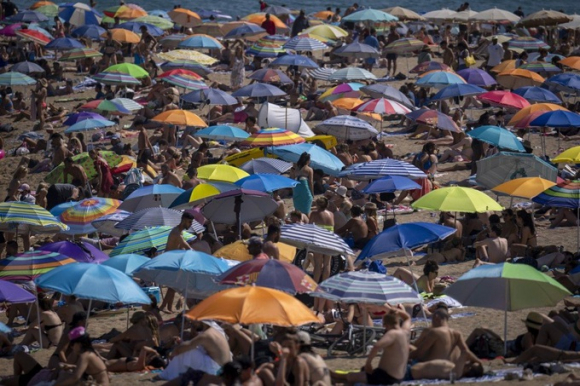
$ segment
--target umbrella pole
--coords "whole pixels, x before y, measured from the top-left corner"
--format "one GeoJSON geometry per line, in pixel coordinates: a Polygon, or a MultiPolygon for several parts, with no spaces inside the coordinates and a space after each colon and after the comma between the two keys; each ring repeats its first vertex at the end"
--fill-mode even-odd
{"type": "Polygon", "coordinates": [[[185,316],[185,312],[187,300],[188,284],[188,280],[186,280],[186,285],[184,295],[183,307],[182,316],[181,330],[180,337],[181,341],[183,341],[184,327],[185,316]]]}
{"type": "MultiPolygon", "coordinates": [[[[414,289],[418,292],[416,293],[420,293],[415,277],[412,273],[411,269],[410,260],[408,253],[408,252],[411,253],[411,257],[413,252],[409,250],[409,251],[405,248],[403,248],[409,270],[411,273],[412,278],[413,276],[413,281],[414,289]]],[[[424,303],[422,295],[421,298],[421,311],[424,319],[427,319],[424,308],[424,303]]]]}
{"type": "Polygon", "coordinates": [[[507,305],[508,293],[508,289],[509,283],[506,282],[505,299],[506,300],[504,312],[504,357],[507,353],[507,305]]]}
{"type": "Polygon", "coordinates": [[[38,340],[40,345],[40,349],[43,349],[43,345],[41,331],[40,323],[41,321],[40,312],[39,301],[37,296],[36,306],[37,312],[37,322],[39,327],[38,328],[39,338],[38,340]]]}
{"type": "Polygon", "coordinates": [[[87,315],[85,323],[86,326],[88,326],[88,323],[89,319],[92,306],[92,298],[91,300],[90,298],[88,307],[87,311],[87,315]]]}
{"type": "Polygon", "coordinates": [[[127,307],[126,323],[126,329],[130,328],[129,327],[129,311],[130,307],[127,307]]]}
{"type": "Polygon", "coordinates": [[[215,239],[217,241],[219,240],[218,237],[215,227],[215,225],[212,220],[211,223],[215,239]]]}

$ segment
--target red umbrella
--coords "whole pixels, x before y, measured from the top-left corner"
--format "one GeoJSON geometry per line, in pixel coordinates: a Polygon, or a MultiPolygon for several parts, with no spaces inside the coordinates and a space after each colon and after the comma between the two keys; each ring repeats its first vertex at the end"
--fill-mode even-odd
{"type": "Polygon", "coordinates": [[[412,111],[411,110],[398,102],[383,98],[378,98],[363,103],[357,106],[352,109],[353,111],[362,112],[366,112],[375,113],[383,115],[389,115],[406,114],[412,111]]]}
{"type": "Polygon", "coordinates": [[[455,72],[452,68],[440,62],[432,61],[428,61],[430,62],[424,62],[416,66],[410,70],[410,73],[416,73],[420,74],[431,71],[438,71],[455,72]]]}
{"type": "Polygon", "coordinates": [[[40,32],[35,30],[25,29],[21,29],[16,31],[15,32],[16,35],[21,37],[32,41],[41,45],[46,45],[52,40],[40,32]]]}
{"type": "Polygon", "coordinates": [[[531,105],[525,98],[518,95],[508,91],[491,91],[486,93],[478,95],[477,98],[482,101],[498,106],[503,107],[517,109],[521,109],[531,105]]]}
{"type": "Polygon", "coordinates": [[[159,75],[158,74],[158,78],[163,78],[167,77],[171,75],[186,75],[194,78],[199,80],[203,80],[203,77],[202,77],[198,74],[192,71],[184,69],[174,69],[172,70],[166,71],[159,75]]]}

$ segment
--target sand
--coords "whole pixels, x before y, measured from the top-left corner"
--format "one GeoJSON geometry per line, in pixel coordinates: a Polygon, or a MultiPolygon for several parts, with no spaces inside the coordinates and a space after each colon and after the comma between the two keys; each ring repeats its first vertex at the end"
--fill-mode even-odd
{"type": "MultiPolygon", "coordinates": [[[[459,330],[466,338],[475,327],[488,327],[503,336],[504,312],[477,308],[466,307],[460,312],[474,312],[475,316],[451,320],[451,326],[459,330]]],[[[566,228],[548,229],[546,222],[538,222],[538,245],[555,244],[571,251],[576,251],[576,228],[566,228]]],[[[94,338],[114,328],[124,330],[127,318],[123,315],[95,319],[90,321],[89,332],[94,338]]],[[[136,385],[150,382],[155,374],[147,373],[112,374],[112,385],[136,385]]],[[[531,309],[508,313],[507,322],[507,339],[513,339],[525,330],[522,321],[531,309]]],[[[13,173],[22,157],[10,156],[0,161],[0,191],[5,191],[13,173]]],[[[10,133],[1,133],[7,151],[17,147],[19,143],[16,137],[32,129],[33,123],[28,121],[22,121],[13,125],[17,129],[10,133]]],[[[401,136],[388,138],[385,142],[394,144],[394,154],[400,156],[410,152],[417,152],[422,147],[414,141],[401,136]]],[[[360,368],[364,364],[365,357],[339,357],[327,360],[331,369],[352,370],[360,368]]],[[[441,266],[438,274],[459,277],[473,266],[473,260],[462,263],[441,266]]],[[[469,178],[469,171],[446,172],[436,180],[443,186],[451,181],[459,182],[469,178]]],[[[427,221],[432,222],[436,220],[426,211],[420,211],[410,214],[398,216],[398,222],[427,221]]],[[[12,363],[10,359],[0,359],[0,377],[12,374],[12,363]]],[[[399,70],[405,72],[416,64],[416,58],[399,58],[399,70]]],[[[34,190],[47,174],[46,173],[28,175],[26,180],[34,190]]],[[[47,363],[52,350],[41,350],[32,354],[43,366],[47,363]]],[[[541,377],[528,384],[542,384],[553,383],[564,378],[564,375],[548,377],[541,377]]],[[[557,140],[553,137],[547,137],[547,153],[553,157],[557,152],[557,140]]],[[[392,274],[398,265],[404,264],[403,259],[387,260],[388,272],[392,274]]],[[[229,74],[211,74],[210,79],[229,84],[229,74]]],[[[540,153],[539,135],[532,135],[531,140],[536,154],[540,153]]],[[[94,97],[94,90],[73,95],[75,99],[94,97]]],[[[69,110],[80,102],[54,103],[69,110]]],[[[488,363],[491,368],[506,368],[498,361],[493,361],[488,363]]],[[[379,77],[385,75],[386,69],[377,69],[373,72],[379,77]]],[[[499,198],[500,203],[505,206],[509,206],[509,198],[499,198]]],[[[397,81],[388,83],[397,88],[405,82],[397,81]]],[[[541,308],[533,311],[548,313],[551,308],[541,308]]],[[[413,271],[420,274],[422,267],[412,267],[413,271]]],[[[13,121],[1,116],[0,122],[4,123],[13,121]]],[[[77,79],[81,79],[75,74],[70,73],[65,75],[77,79]]],[[[561,147],[569,147],[573,144],[562,142],[561,147]]],[[[58,132],[64,131],[64,127],[54,126],[58,132]]],[[[128,118],[123,118],[121,126],[128,123],[128,118]]],[[[47,100],[52,103],[58,98],[51,97],[47,100]]],[[[314,127],[317,122],[309,122],[310,127],[314,127]]],[[[24,95],[29,95],[31,89],[27,89],[24,95]]],[[[4,315],[0,315],[0,321],[5,321],[4,315]]],[[[32,155],[32,157],[38,159],[40,155],[32,155]]],[[[288,208],[293,204],[289,200],[288,208]]],[[[15,342],[19,342],[21,338],[17,338],[15,342]]],[[[125,139],[125,143],[130,141],[125,139]]]]}

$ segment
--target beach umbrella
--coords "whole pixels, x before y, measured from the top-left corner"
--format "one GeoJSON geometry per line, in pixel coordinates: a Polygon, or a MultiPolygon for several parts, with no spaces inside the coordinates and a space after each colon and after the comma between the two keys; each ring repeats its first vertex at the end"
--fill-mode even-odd
{"type": "Polygon", "coordinates": [[[520,17],[508,11],[496,8],[492,8],[478,13],[473,18],[473,20],[485,22],[498,23],[502,23],[509,22],[513,23],[519,21],[520,17]]]}
{"type": "Polygon", "coordinates": [[[198,34],[199,35],[194,35],[181,41],[178,45],[178,48],[188,48],[209,49],[223,49],[223,45],[218,41],[214,38],[208,35],[198,34]]]}
{"type": "Polygon", "coordinates": [[[501,264],[482,265],[471,270],[464,274],[453,284],[446,289],[444,293],[456,300],[464,306],[488,308],[504,311],[504,349],[507,353],[507,312],[530,308],[553,307],[564,298],[570,295],[569,291],[554,279],[528,265],[522,264],[500,263],[501,264]]]}
{"type": "Polygon", "coordinates": [[[298,183],[297,181],[284,176],[268,174],[254,174],[243,178],[235,182],[236,185],[243,189],[252,190],[269,193],[271,193],[277,190],[287,188],[294,188],[298,183]]]}
{"type": "Polygon", "coordinates": [[[103,72],[90,76],[95,80],[101,83],[111,85],[136,85],[141,84],[141,81],[131,76],[125,74],[119,73],[114,73],[103,72]]]}
{"type": "Polygon", "coordinates": [[[77,204],[79,202],[75,201],[69,201],[57,205],[53,207],[49,211],[54,217],[58,218],[63,211],[77,204]]]}
{"type": "Polygon", "coordinates": [[[203,77],[205,77],[209,74],[213,72],[211,69],[205,66],[194,61],[177,59],[172,59],[172,61],[161,63],[161,70],[166,71],[177,69],[184,69],[189,70],[203,77]]]}
{"type": "Polygon", "coordinates": [[[422,75],[420,77],[417,81],[416,84],[421,87],[427,87],[442,88],[452,84],[464,84],[467,82],[462,78],[456,74],[444,71],[432,71],[434,72],[429,72],[422,75]]]}
{"type": "Polygon", "coordinates": [[[518,67],[521,69],[529,70],[546,76],[552,73],[561,73],[562,69],[553,64],[544,62],[530,62],[518,67]]]}
{"type": "Polygon", "coordinates": [[[237,141],[245,139],[250,136],[247,132],[239,128],[231,126],[225,125],[221,125],[217,126],[211,126],[201,130],[195,133],[195,136],[206,139],[214,140],[237,141]]]}
{"type": "MultiPolygon", "coordinates": [[[[259,12],[257,13],[251,14],[244,17],[243,20],[256,24],[256,25],[261,26],[266,19],[266,12],[259,12]]],[[[270,15],[270,20],[274,23],[277,30],[287,30],[288,26],[283,22],[278,17],[274,15],[270,15]]]]}
{"type": "Polygon", "coordinates": [[[63,125],[68,126],[70,126],[81,121],[88,119],[92,119],[107,120],[99,114],[91,112],[81,112],[79,113],[74,113],[69,115],[67,119],[63,122],[63,125]]]}
{"type": "Polygon", "coordinates": [[[65,295],[74,295],[82,299],[87,299],[116,304],[116,303],[127,304],[150,304],[151,300],[133,279],[129,277],[125,274],[114,268],[102,265],[77,263],[58,267],[34,280],[36,285],[41,288],[58,292],[65,295]]]}
{"type": "Polygon", "coordinates": [[[573,20],[571,16],[564,13],[552,10],[542,10],[533,13],[519,20],[518,25],[526,27],[540,27],[551,26],[569,22],[573,20]]]}
{"type": "MultiPolygon", "coordinates": [[[[126,29],[120,28],[114,28],[107,31],[112,33],[112,39],[120,43],[140,43],[140,36],[135,33],[126,29]]],[[[104,34],[100,36],[105,37],[104,34]]]]}
{"type": "Polygon", "coordinates": [[[392,42],[388,44],[384,47],[385,52],[392,53],[396,53],[400,54],[417,51],[421,50],[425,45],[425,43],[417,39],[413,38],[403,38],[392,42]]]}
{"type": "Polygon", "coordinates": [[[102,263],[102,265],[110,267],[118,270],[130,276],[143,265],[151,260],[150,258],[141,255],[133,254],[125,254],[116,256],[102,263]]]}
{"type": "Polygon", "coordinates": [[[121,111],[122,112],[125,110],[130,112],[139,110],[143,108],[143,106],[131,99],[125,98],[115,98],[110,100],[103,100],[98,104],[97,109],[102,111],[117,112],[121,111]]]}
{"type": "Polygon", "coordinates": [[[311,252],[329,255],[339,255],[337,254],[351,255],[355,254],[342,238],[334,233],[328,230],[312,224],[289,224],[281,226],[281,231],[280,240],[288,244],[296,247],[300,249],[306,249],[311,252]]]}
{"type": "Polygon", "coordinates": [[[324,50],[329,48],[327,45],[320,41],[312,38],[304,38],[297,36],[284,43],[283,48],[288,50],[299,51],[315,51],[324,50]]]}
{"type": "Polygon", "coordinates": [[[265,68],[256,71],[249,75],[247,78],[255,80],[259,82],[268,83],[277,83],[292,84],[293,82],[285,73],[277,69],[265,68]]]}
{"type": "Polygon", "coordinates": [[[376,76],[370,72],[361,68],[355,67],[347,67],[336,71],[329,77],[329,81],[339,81],[368,80],[377,80],[376,76]]]}
{"type": "MultiPolygon", "coordinates": [[[[281,159],[277,159],[264,157],[259,157],[261,158],[256,158],[249,161],[238,167],[250,174],[272,174],[276,175],[285,173],[293,167],[291,162],[282,161],[281,159]]],[[[281,146],[272,149],[272,153],[277,152],[282,149],[292,146],[301,146],[302,144],[297,145],[281,146]]]]}
{"type": "Polygon", "coordinates": [[[119,209],[131,212],[137,212],[147,208],[168,207],[184,190],[168,184],[153,184],[155,185],[144,186],[134,191],[119,205],[119,209]]]}
{"type": "Polygon", "coordinates": [[[559,97],[550,91],[545,89],[541,87],[533,86],[529,86],[527,87],[523,87],[513,90],[513,93],[518,95],[524,98],[530,102],[543,102],[550,103],[561,104],[562,102],[559,97]]]}
{"type": "Polygon", "coordinates": [[[226,182],[233,183],[240,179],[248,176],[249,174],[240,169],[233,166],[221,164],[212,164],[208,165],[205,165],[199,168],[198,169],[198,178],[208,181],[226,182]]]}
{"type": "Polygon", "coordinates": [[[569,163],[576,164],[580,163],[580,146],[576,146],[566,150],[551,160],[551,162],[556,163],[569,163]]]}
{"type": "Polygon", "coordinates": [[[318,64],[311,59],[305,56],[301,55],[294,55],[290,54],[279,57],[270,63],[270,67],[281,66],[295,66],[305,68],[319,68],[318,64]]]}
{"type": "Polygon", "coordinates": [[[188,35],[182,34],[173,34],[164,37],[159,40],[160,45],[164,48],[171,49],[176,49],[179,43],[181,42],[188,37],[188,35]]]}
{"type": "MultiPolygon", "coordinates": [[[[169,206],[170,208],[179,209],[186,209],[195,206],[195,205],[208,202],[210,198],[211,198],[223,192],[218,187],[208,184],[203,183],[185,191],[172,202],[169,206]]],[[[232,190],[238,188],[232,184],[232,190]]]]}
{"type": "Polygon", "coordinates": [[[204,300],[186,314],[188,318],[195,320],[217,320],[229,323],[254,324],[268,324],[285,327],[298,326],[311,323],[318,323],[318,319],[308,307],[294,297],[278,290],[263,287],[251,286],[245,286],[221,291],[204,300]]]}
{"type": "Polygon", "coordinates": [[[565,66],[578,70],[580,70],[580,56],[570,56],[559,61],[559,63],[565,66]]]}
{"type": "Polygon", "coordinates": [[[266,30],[257,25],[253,23],[245,22],[230,30],[227,23],[221,28],[225,32],[224,39],[228,39],[247,38],[254,36],[264,35],[266,34],[266,30]]]}
{"type": "Polygon", "coordinates": [[[288,51],[284,48],[278,45],[274,44],[265,44],[255,43],[249,48],[244,52],[248,55],[251,55],[263,58],[273,58],[288,54],[288,51]]]}
{"type": "Polygon", "coordinates": [[[500,152],[477,162],[477,171],[476,182],[485,187],[491,189],[502,183],[518,178],[527,177],[540,177],[552,181],[556,181],[557,173],[557,169],[545,161],[538,157],[531,154],[500,152]]]}
{"type": "Polygon", "coordinates": [[[39,0],[41,1],[37,1],[28,8],[32,10],[33,10],[49,5],[57,5],[53,2],[44,0],[39,0]]]}
{"type": "Polygon", "coordinates": [[[68,50],[76,48],[83,48],[84,46],[78,40],[71,38],[56,38],[45,45],[44,49],[51,50],[68,50]]]}
{"type": "Polygon", "coordinates": [[[382,10],[385,12],[396,17],[402,21],[422,21],[426,20],[426,18],[413,11],[409,9],[397,6],[392,7],[382,10]]]}
{"type": "Polygon", "coordinates": [[[279,290],[290,294],[303,293],[309,293],[316,290],[317,285],[308,274],[293,264],[276,260],[249,260],[235,266],[222,274],[216,279],[220,284],[233,285],[252,285],[279,290]]]}
{"type": "Polygon", "coordinates": [[[490,197],[484,193],[472,188],[461,187],[456,186],[441,188],[428,193],[414,202],[411,206],[416,209],[423,209],[450,212],[478,213],[492,211],[500,211],[504,208],[490,197]]]}
{"type": "Polygon", "coordinates": [[[162,82],[163,81],[179,87],[182,87],[189,90],[196,90],[207,89],[208,87],[204,82],[200,81],[198,75],[194,76],[185,75],[181,74],[174,74],[161,78],[162,82]]]}
{"type": "Polygon", "coordinates": [[[31,232],[57,232],[67,230],[68,226],[59,221],[47,210],[37,205],[21,201],[0,202],[0,229],[9,232],[18,232],[21,225],[31,232]]]}
{"type": "MultiPolygon", "coordinates": [[[[21,303],[32,303],[36,301],[36,296],[17,285],[1,279],[0,284],[0,301],[10,303],[16,304],[21,303]]],[[[5,329],[8,327],[5,324],[2,328],[2,332],[6,333],[5,329]]]]}
{"type": "Polygon", "coordinates": [[[172,21],[181,26],[190,28],[202,24],[201,19],[198,14],[194,12],[187,9],[181,8],[175,8],[171,11],[168,14],[172,21]]]}
{"type": "Polygon", "coordinates": [[[104,10],[104,14],[112,18],[118,17],[120,19],[132,19],[136,17],[147,15],[147,12],[140,6],[136,4],[130,3],[122,3],[119,5],[113,6],[108,8],[104,10]]]}
{"type": "Polygon", "coordinates": [[[270,14],[279,16],[280,15],[289,15],[293,13],[291,9],[290,9],[283,6],[271,5],[264,9],[264,13],[268,13],[270,14]]]}
{"type": "Polygon", "coordinates": [[[414,190],[421,189],[421,186],[412,180],[406,177],[398,176],[393,176],[387,175],[387,176],[377,179],[372,182],[361,191],[366,194],[380,193],[400,191],[409,190],[414,190]]]}
{"type": "Polygon", "coordinates": [[[156,37],[164,34],[164,31],[160,28],[154,25],[142,22],[134,21],[128,21],[130,22],[125,22],[118,25],[117,28],[125,29],[133,32],[139,34],[141,31],[141,27],[145,27],[147,32],[151,35],[156,37]]]}
{"type": "Polygon", "coordinates": [[[509,89],[513,89],[521,87],[530,86],[539,86],[546,80],[536,73],[531,71],[517,68],[513,70],[506,71],[499,73],[496,79],[499,84],[509,89]]]}
{"type": "Polygon", "coordinates": [[[169,20],[165,18],[153,15],[148,15],[146,16],[139,17],[132,20],[134,22],[140,23],[144,23],[150,25],[152,25],[162,30],[167,30],[173,28],[174,23],[169,20]]]}
{"type": "Polygon", "coordinates": [[[471,96],[483,94],[486,90],[476,85],[470,84],[452,84],[438,91],[434,96],[430,98],[431,101],[448,99],[463,96],[471,96]]]}
{"type": "Polygon", "coordinates": [[[350,179],[363,181],[364,180],[374,180],[388,175],[393,176],[401,176],[413,179],[421,179],[426,178],[426,174],[415,166],[407,162],[393,159],[382,159],[361,163],[357,163],[349,166],[342,171],[339,175],[341,177],[347,177],[350,179]]]}
{"type": "Polygon", "coordinates": [[[342,115],[330,118],[322,122],[316,126],[316,131],[325,134],[334,135],[337,139],[346,140],[356,140],[369,139],[378,135],[378,131],[373,126],[361,119],[347,115],[342,115]]]}
{"type": "Polygon", "coordinates": [[[176,109],[177,110],[169,110],[155,116],[151,120],[167,124],[172,124],[180,126],[208,127],[207,125],[200,117],[193,113],[189,111],[176,109]]]}
{"type": "Polygon", "coordinates": [[[198,80],[203,81],[203,77],[198,74],[197,73],[190,70],[184,69],[173,69],[164,72],[156,77],[159,78],[163,78],[167,77],[171,75],[186,75],[194,78],[198,80]]]}
{"type": "Polygon", "coordinates": [[[331,88],[327,89],[324,93],[319,96],[319,100],[324,102],[327,101],[334,101],[343,98],[356,98],[358,99],[361,95],[360,89],[364,85],[360,83],[351,82],[349,83],[343,83],[331,88]]]}
{"type": "MultiPolygon", "coordinates": [[[[365,102],[365,101],[357,97],[342,97],[331,101],[332,105],[340,109],[351,111],[351,110],[365,102]]],[[[366,113],[362,114],[371,117],[375,120],[381,120],[380,116],[378,114],[366,113]]]]}
{"type": "Polygon", "coordinates": [[[15,23],[13,24],[7,25],[0,29],[0,36],[15,37],[16,35],[17,37],[16,32],[22,28],[22,23],[15,23]]]}
{"type": "MultiPolygon", "coordinates": [[[[125,238],[110,252],[110,257],[112,257],[123,254],[128,254],[132,253],[139,254],[144,254],[153,248],[156,248],[158,252],[164,252],[169,234],[173,228],[171,227],[163,226],[161,227],[157,227],[145,229],[132,233],[125,238]]],[[[187,242],[195,240],[196,236],[190,233],[183,231],[182,236],[187,242]]]]}
{"type": "MultiPolygon", "coordinates": [[[[264,36],[258,40],[258,43],[269,44],[275,44],[281,46],[283,46],[286,42],[290,40],[290,38],[289,37],[284,35],[277,34],[275,35],[268,35],[264,36]]],[[[322,40],[316,39],[320,41],[322,40]]]]}
{"type": "Polygon", "coordinates": [[[376,113],[382,115],[403,115],[412,111],[405,106],[395,101],[383,98],[379,98],[378,99],[374,99],[365,102],[360,105],[353,108],[353,111],[360,112],[365,112],[376,113]]]}
{"type": "Polygon", "coordinates": [[[559,105],[551,103],[538,103],[524,108],[517,112],[510,120],[507,125],[512,126],[519,122],[521,120],[533,113],[539,111],[552,111],[559,110],[568,111],[567,109],[559,105]]]}
{"type": "MultiPolygon", "coordinates": [[[[246,242],[239,240],[235,242],[224,246],[212,254],[215,256],[230,260],[233,260],[241,262],[252,260],[253,256],[249,254],[246,242]]],[[[278,246],[280,261],[291,263],[294,261],[296,254],[296,248],[287,244],[279,242],[275,245],[278,246]]]]}
{"type": "Polygon", "coordinates": [[[341,38],[348,36],[348,32],[341,28],[333,25],[327,24],[322,24],[320,25],[312,26],[301,32],[304,34],[312,34],[320,36],[329,39],[334,40],[338,40],[341,38]]]}
{"type": "Polygon", "coordinates": [[[426,109],[420,109],[407,114],[406,117],[414,121],[439,128],[440,129],[454,132],[458,133],[462,131],[454,121],[447,115],[440,112],[441,111],[426,109]]]}
{"type": "Polygon", "coordinates": [[[102,57],[103,54],[96,50],[88,48],[79,48],[77,49],[73,49],[66,52],[60,57],[59,61],[75,61],[81,59],[102,57]]]}
{"type": "Polygon", "coordinates": [[[486,71],[476,68],[465,68],[467,69],[460,70],[457,74],[461,76],[468,84],[470,84],[482,87],[489,87],[498,83],[486,71]]]}
{"type": "Polygon", "coordinates": [[[320,67],[315,69],[308,71],[309,76],[310,76],[318,80],[321,80],[328,81],[330,75],[336,71],[336,69],[332,68],[331,68],[320,67]]]}
{"type": "Polygon", "coordinates": [[[537,51],[542,48],[545,49],[549,49],[550,45],[546,44],[544,41],[528,36],[519,36],[513,38],[509,40],[509,48],[517,48],[522,49],[526,51],[537,51]]]}
{"type": "Polygon", "coordinates": [[[549,111],[545,112],[530,122],[530,126],[543,127],[563,128],[568,127],[580,127],[580,115],[574,112],[559,110],[554,111],[549,111]]]}
{"type": "Polygon", "coordinates": [[[266,83],[254,83],[245,86],[239,89],[232,93],[232,97],[256,97],[254,98],[264,97],[283,96],[287,93],[277,87],[266,83]]]}
{"type": "Polygon", "coordinates": [[[101,24],[102,18],[98,12],[91,8],[87,9],[79,8],[69,5],[60,8],[58,15],[64,22],[68,22],[72,25],[76,26],[93,25],[97,25],[101,24]]]}
{"type": "Polygon", "coordinates": [[[485,102],[496,106],[508,108],[513,109],[522,109],[529,106],[530,104],[525,98],[515,93],[503,90],[499,90],[495,91],[491,91],[478,95],[478,99],[485,102]]]}
{"type": "Polygon", "coordinates": [[[267,216],[275,212],[279,205],[272,199],[271,195],[261,192],[243,189],[236,189],[214,196],[202,209],[202,214],[207,218],[215,223],[224,224],[238,224],[238,229],[241,234],[241,224],[256,221],[261,221],[267,216]]]}
{"type": "Polygon", "coordinates": [[[483,142],[488,143],[500,149],[511,150],[522,152],[526,151],[521,141],[512,133],[507,129],[496,126],[486,125],[488,126],[481,126],[467,133],[470,136],[483,142]]]}
{"type": "Polygon", "coordinates": [[[343,46],[334,51],[334,55],[355,58],[377,58],[381,56],[377,49],[369,45],[359,42],[355,42],[343,46]]]}
{"type": "Polygon", "coordinates": [[[424,13],[422,16],[426,19],[436,21],[445,21],[454,20],[457,13],[457,12],[449,9],[443,8],[445,9],[436,10],[424,13]]]}
{"type": "Polygon", "coordinates": [[[197,13],[200,17],[201,18],[205,20],[208,19],[231,19],[233,18],[229,15],[225,14],[218,10],[210,10],[198,8],[194,8],[193,11],[197,13]]]}
{"type": "Polygon", "coordinates": [[[64,233],[73,234],[85,234],[92,233],[96,231],[91,223],[104,215],[115,213],[122,201],[106,198],[92,197],[80,201],[75,205],[62,212],[59,217],[62,222],[68,225],[71,229],[64,233]]]}
{"type": "Polygon", "coordinates": [[[61,254],[65,256],[69,256],[78,262],[83,263],[95,263],[99,264],[109,258],[109,256],[94,246],[88,243],[80,241],[60,241],[46,244],[38,248],[38,251],[47,251],[61,254]]]}
{"type": "Polygon", "coordinates": [[[374,23],[381,22],[391,22],[398,21],[397,17],[383,11],[368,8],[354,12],[349,15],[342,18],[342,21],[356,22],[370,22],[374,23]]]}
{"type": "Polygon", "coordinates": [[[107,215],[103,216],[96,220],[91,223],[98,233],[119,237],[129,233],[123,230],[115,228],[115,225],[130,215],[131,215],[131,212],[120,210],[115,211],[117,212],[107,215]]]}
{"type": "Polygon", "coordinates": [[[512,60],[507,60],[502,62],[496,66],[491,69],[490,72],[496,73],[500,73],[506,71],[510,71],[516,69],[516,60],[514,59],[512,60]]]}
{"type": "Polygon", "coordinates": [[[15,32],[15,35],[27,40],[37,43],[45,47],[52,39],[52,37],[48,37],[42,33],[38,31],[31,29],[20,29],[15,32]]]}
{"type": "Polygon", "coordinates": [[[547,85],[551,90],[556,89],[554,90],[561,91],[576,92],[580,91],[580,75],[571,73],[565,73],[556,75],[549,78],[545,81],[545,85],[547,85]]]}
{"type": "Polygon", "coordinates": [[[24,74],[16,72],[8,72],[0,75],[0,86],[10,86],[31,85],[36,84],[36,80],[24,74]]]}
{"type": "Polygon", "coordinates": [[[279,128],[267,128],[261,130],[254,134],[252,134],[247,138],[241,142],[240,146],[257,147],[269,147],[298,144],[305,142],[304,138],[290,131],[279,128]]]}
{"type": "Polygon", "coordinates": [[[452,68],[448,66],[443,63],[435,61],[427,61],[421,63],[414,67],[408,72],[412,73],[416,73],[421,74],[426,72],[435,71],[439,71],[456,72],[452,68]]]}
{"type": "Polygon", "coordinates": [[[57,252],[43,251],[31,251],[12,256],[0,260],[0,285],[6,281],[30,281],[43,274],[48,272],[57,267],[77,262],[75,259],[57,252]]]}
{"type": "Polygon", "coordinates": [[[74,29],[71,33],[72,36],[77,37],[86,37],[95,40],[101,40],[101,36],[107,31],[98,25],[92,24],[85,24],[87,25],[82,25],[74,29]]]}
{"type": "Polygon", "coordinates": [[[360,91],[365,93],[374,98],[383,98],[396,101],[409,108],[414,108],[414,104],[410,101],[408,97],[392,86],[379,84],[372,84],[372,85],[361,87],[360,91]]]}
{"type": "Polygon", "coordinates": [[[26,61],[24,61],[13,65],[10,70],[12,72],[17,72],[25,74],[38,73],[44,73],[45,71],[44,69],[35,63],[26,61]]]}
{"type": "Polygon", "coordinates": [[[45,21],[49,21],[48,20],[47,16],[39,12],[31,10],[25,10],[21,11],[14,15],[5,19],[4,22],[15,23],[19,22],[22,23],[36,23],[45,21]]]}
{"type": "Polygon", "coordinates": [[[181,223],[182,213],[179,211],[162,207],[152,207],[150,208],[142,209],[130,215],[115,225],[115,228],[131,231],[134,230],[141,230],[147,228],[164,226],[175,227],[181,223]]]}
{"type": "MultiPolygon", "coordinates": [[[[304,152],[310,154],[310,165],[314,170],[321,169],[325,174],[336,175],[344,168],[343,162],[333,154],[327,150],[315,144],[307,143],[293,145],[283,146],[265,149],[267,153],[275,155],[285,161],[296,163],[304,152]]],[[[253,169],[256,174],[258,161],[266,162],[270,158],[254,159],[253,169]]],[[[291,164],[287,163],[283,167],[275,170],[284,170],[279,173],[285,173],[291,166],[291,164]]],[[[260,173],[269,173],[266,171],[260,171],[260,173]]]]}
{"type": "MultiPolygon", "coordinates": [[[[73,161],[82,166],[89,180],[96,178],[98,174],[94,166],[94,161],[90,158],[89,153],[86,152],[73,156],[73,161]]],[[[50,184],[64,183],[63,174],[64,164],[62,163],[45,176],[44,180],[50,184]]],[[[120,164],[123,160],[123,158],[112,151],[100,151],[101,157],[105,159],[109,166],[113,168],[120,164]]]]}
{"type": "Polygon", "coordinates": [[[89,118],[76,123],[72,125],[64,131],[65,133],[82,132],[89,131],[100,128],[116,126],[115,122],[107,120],[89,118]]]}
{"type": "Polygon", "coordinates": [[[492,189],[494,192],[506,194],[513,197],[525,198],[529,200],[550,188],[556,185],[556,183],[540,177],[525,177],[521,178],[516,178],[505,182],[496,186],[492,189]]]}

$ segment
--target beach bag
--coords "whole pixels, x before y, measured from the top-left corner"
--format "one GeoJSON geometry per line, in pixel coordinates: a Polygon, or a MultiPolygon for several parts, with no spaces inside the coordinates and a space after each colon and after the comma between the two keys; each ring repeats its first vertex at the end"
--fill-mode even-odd
{"type": "Polygon", "coordinates": [[[470,56],[465,57],[464,61],[466,66],[468,67],[472,66],[476,64],[476,61],[473,55],[468,55],[470,56]]]}

